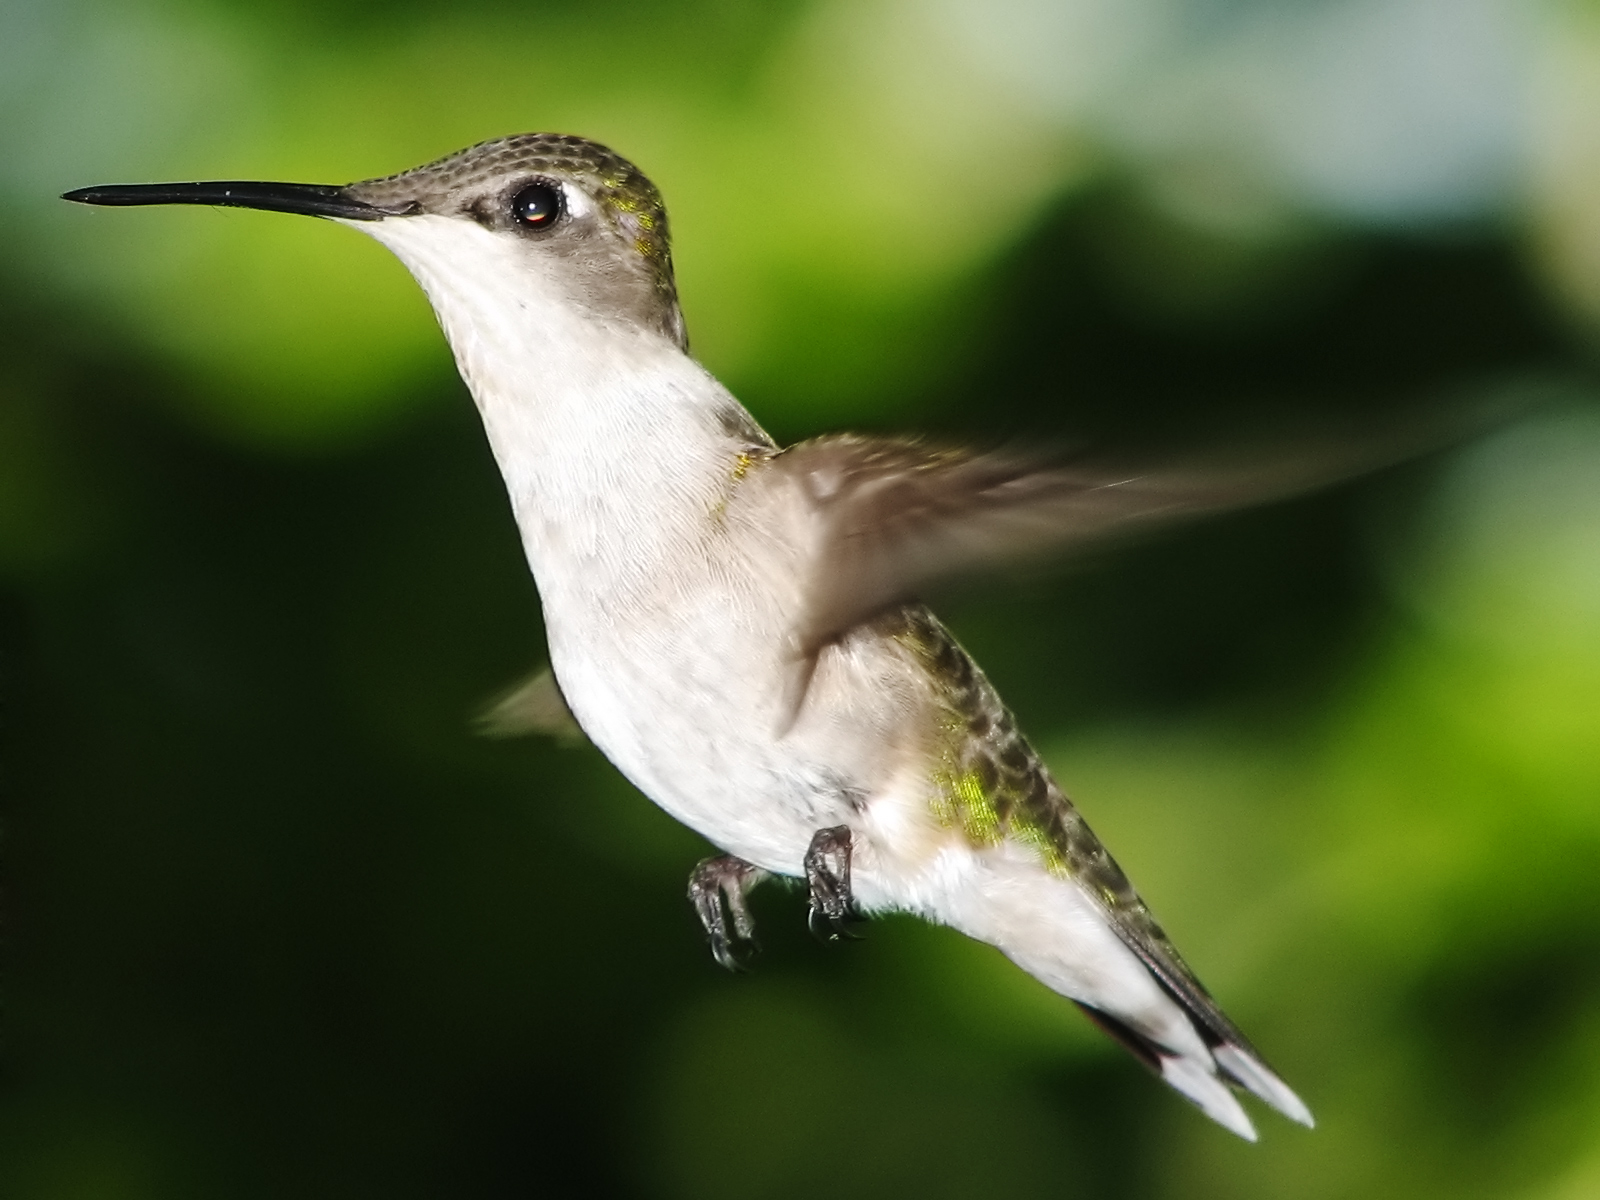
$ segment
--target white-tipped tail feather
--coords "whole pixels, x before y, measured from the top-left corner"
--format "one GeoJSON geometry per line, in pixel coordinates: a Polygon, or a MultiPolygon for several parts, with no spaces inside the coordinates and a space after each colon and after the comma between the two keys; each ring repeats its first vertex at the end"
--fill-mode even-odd
{"type": "Polygon", "coordinates": [[[1219,1078],[1213,1065],[1188,1057],[1162,1055],[1160,1059],[1160,1075],[1163,1080],[1196,1105],[1210,1118],[1247,1141],[1256,1142],[1258,1135],[1252,1123],[1235,1096],[1219,1078]]]}
{"type": "Polygon", "coordinates": [[[1309,1127],[1315,1123],[1306,1105],[1273,1073],[1186,971],[1177,986],[1149,966],[1148,947],[1130,946],[1095,901],[1073,882],[1048,871],[1021,847],[1010,845],[956,856],[965,860],[961,869],[938,871],[941,895],[922,894],[914,906],[995,947],[1053,990],[1077,1002],[1098,1025],[1214,1121],[1246,1140],[1256,1141],[1256,1130],[1231,1088],[1245,1089],[1290,1119],[1309,1127]]]}
{"type": "Polygon", "coordinates": [[[1308,1128],[1315,1127],[1314,1117],[1304,1102],[1252,1053],[1235,1045],[1224,1044],[1213,1048],[1212,1054],[1218,1065],[1226,1075],[1288,1118],[1308,1128]]]}

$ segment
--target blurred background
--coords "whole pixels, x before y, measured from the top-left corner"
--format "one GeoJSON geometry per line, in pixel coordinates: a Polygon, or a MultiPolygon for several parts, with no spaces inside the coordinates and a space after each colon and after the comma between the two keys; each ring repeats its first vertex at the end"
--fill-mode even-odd
{"type": "Polygon", "coordinates": [[[1600,3],[1565,0],[0,0],[0,643],[6,950],[0,1192],[33,1200],[253,1197],[1489,1197],[1578,1200],[1600,1192],[1600,3]],[[682,893],[704,844],[650,806],[592,748],[476,739],[470,714],[544,658],[537,603],[477,421],[419,291],[378,246],[330,223],[213,209],[83,210],[54,197],[88,183],[236,177],[340,182],[400,170],[487,137],[528,129],[584,133],[636,160],[665,191],[694,351],[785,441],[844,426],[1149,449],[1328,427],[1380,430],[1410,411],[1522,413],[1411,463],[1315,496],[1198,525],[1018,580],[988,580],[940,605],[1209,986],[1320,1117],[1313,1133],[1263,1113],[1253,1148],[1213,1126],[996,953],[906,918],[875,921],[861,945],[811,942],[800,893],[769,886],[755,901],[767,954],[746,978],[714,967],[682,893]]]}

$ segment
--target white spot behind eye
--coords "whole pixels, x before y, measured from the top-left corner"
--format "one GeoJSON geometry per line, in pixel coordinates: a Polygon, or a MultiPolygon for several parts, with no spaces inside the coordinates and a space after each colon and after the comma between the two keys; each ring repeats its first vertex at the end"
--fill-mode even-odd
{"type": "Polygon", "coordinates": [[[557,185],[560,187],[566,212],[572,219],[581,219],[591,216],[596,208],[587,193],[582,189],[566,182],[562,182],[557,185]]]}

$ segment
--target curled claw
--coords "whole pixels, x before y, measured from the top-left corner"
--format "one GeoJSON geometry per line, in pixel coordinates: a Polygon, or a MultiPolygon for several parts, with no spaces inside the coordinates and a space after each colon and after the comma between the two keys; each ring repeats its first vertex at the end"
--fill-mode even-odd
{"type": "Polygon", "coordinates": [[[807,920],[808,928],[814,937],[823,942],[846,940],[857,941],[864,940],[864,936],[854,928],[865,921],[864,915],[852,905],[845,914],[836,917],[824,914],[814,905],[809,909],[807,920]]]}
{"type": "Polygon", "coordinates": [[[851,829],[842,825],[819,830],[814,836],[804,858],[804,865],[811,901],[807,924],[813,935],[824,941],[861,940],[853,926],[865,920],[853,900],[850,877],[851,863],[851,829]]]}
{"type": "Polygon", "coordinates": [[[750,863],[732,856],[717,856],[701,861],[690,875],[688,896],[702,924],[714,958],[723,967],[734,972],[747,971],[751,961],[760,952],[746,898],[748,890],[766,876],[766,872],[750,863]]]}

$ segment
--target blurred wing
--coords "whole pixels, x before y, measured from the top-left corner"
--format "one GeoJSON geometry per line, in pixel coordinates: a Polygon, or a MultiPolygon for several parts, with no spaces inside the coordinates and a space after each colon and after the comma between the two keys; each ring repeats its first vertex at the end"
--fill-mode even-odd
{"type": "Polygon", "coordinates": [[[474,726],[481,735],[496,738],[510,738],[534,735],[544,735],[569,743],[580,741],[585,736],[568,708],[553,674],[545,667],[500,695],[475,717],[474,726]]]}
{"type": "Polygon", "coordinates": [[[1329,483],[1394,457],[1353,462],[1351,453],[1303,454],[1245,467],[1173,469],[1127,473],[1090,463],[1055,462],[1028,455],[935,448],[912,441],[837,436],[802,443],[773,457],[770,469],[793,481],[810,506],[816,532],[795,644],[803,658],[887,608],[915,598],[933,583],[961,574],[1071,551],[1083,544],[1186,517],[1238,508],[1329,483]]]}

